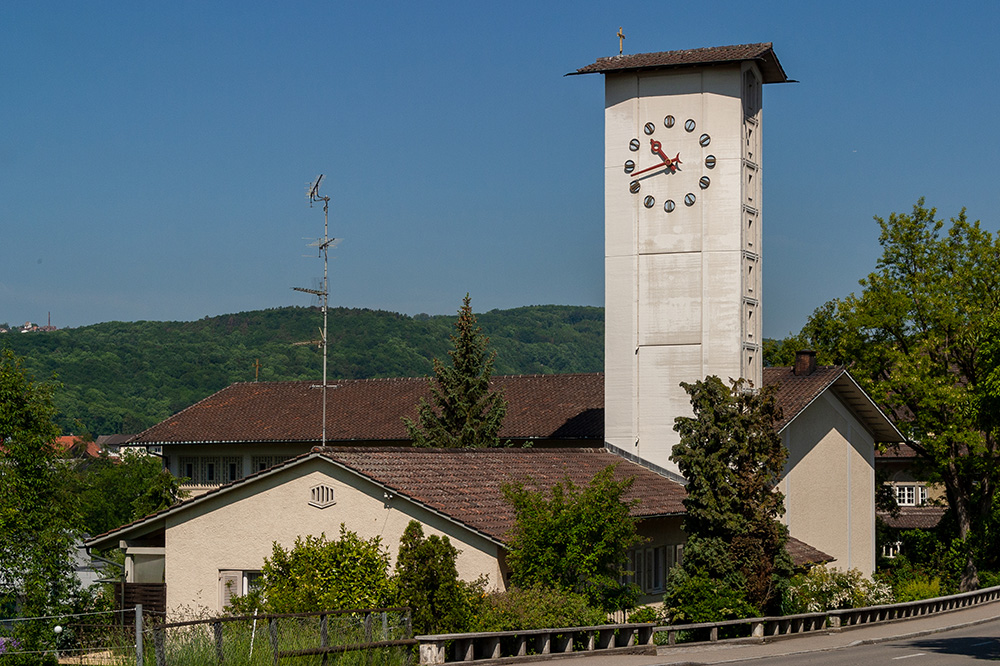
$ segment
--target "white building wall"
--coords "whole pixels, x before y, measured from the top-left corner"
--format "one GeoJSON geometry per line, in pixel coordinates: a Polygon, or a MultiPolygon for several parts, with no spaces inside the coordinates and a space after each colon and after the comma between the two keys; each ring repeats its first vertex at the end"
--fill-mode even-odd
{"type": "MultiPolygon", "coordinates": [[[[675,417],[691,414],[689,398],[679,385],[715,374],[725,380],[745,377],[761,385],[760,354],[752,353],[760,342],[759,277],[759,207],[752,227],[747,225],[743,214],[748,200],[759,203],[759,167],[746,179],[748,145],[759,155],[759,132],[748,142],[742,92],[743,72],[755,66],[746,64],[694,70],[607,74],[606,78],[605,173],[606,266],[605,437],[610,444],[673,471],[679,471],[668,457],[678,439],[673,427],[675,417]],[[675,173],[651,172],[634,178],[641,184],[638,194],[628,190],[633,177],[624,170],[625,159],[634,160],[636,173],[661,161],[650,152],[650,139],[659,140],[668,158],[680,154],[681,168],[675,173]],[[688,191],[696,195],[697,202],[689,207],[682,201],[688,191]],[[706,190],[699,187],[698,178],[704,175],[711,180],[706,190]],[[687,133],[683,125],[690,117],[698,127],[687,133]],[[706,132],[711,138],[708,146],[699,145],[698,138],[706,132]],[[676,205],[668,214],[662,205],[669,197],[676,205]],[[666,127],[664,120],[668,114],[675,118],[674,127],[666,127]],[[647,194],[656,200],[651,208],[643,204],[647,194]],[[643,130],[647,121],[655,125],[652,135],[643,130]],[[641,144],[637,151],[628,149],[633,138],[641,144]],[[716,159],[712,169],[705,165],[709,154],[716,159]]],[[[759,108],[753,118],[759,131],[759,108]]]]}

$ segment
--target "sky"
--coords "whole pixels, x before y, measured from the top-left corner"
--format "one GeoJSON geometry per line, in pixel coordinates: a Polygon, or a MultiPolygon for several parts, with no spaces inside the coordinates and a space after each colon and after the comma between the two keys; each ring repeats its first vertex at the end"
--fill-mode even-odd
{"type": "Polygon", "coordinates": [[[884,2],[546,2],[246,3],[0,2],[0,321],[74,327],[107,321],[183,320],[272,307],[315,304],[292,286],[315,288],[324,268],[310,242],[323,235],[323,211],[306,200],[308,184],[324,173],[319,193],[330,196],[330,235],[344,240],[330,255],[330,305],[413,313],[454,314],[467,291],[477,312],[538,304],[603,305],[603,76],[563,76],[617,50],[620,25],[626,54],[769,41],[792,83],[765,86],[763,137],[763,327],[766,338],[796,333],[816,307],[856,290],[880,255],[875,217],[909,211],[921,196],[947,220],[962,209],[996,233],[1000,208],[1000,48],[1000,3],[884,2]]]}

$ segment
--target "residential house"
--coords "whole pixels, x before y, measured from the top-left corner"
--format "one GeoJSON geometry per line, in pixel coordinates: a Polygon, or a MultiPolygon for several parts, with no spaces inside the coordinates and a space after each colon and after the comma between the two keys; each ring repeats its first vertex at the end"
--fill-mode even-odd
{"type": "MultiPolygon", "coordinates": [[[[599,469],[617,461],[620,471],[636,477],[633,489],[650,544],[632,555],[639,582],[649,601],[659,596],[667,569],[682,556],[682,478],[603,442],[603,374],[496,377],[510,404],[502,436],[513,443],[509,449],[470,452],[409,448],[403,417],[415,418],[418,401],[428,393],[425,379],[337,380],[327,394],[327,448],[320,449],[321,392],[310,382],[245,383],[228,387],[131,439],[132,446],[162,447],[164,463],[174,474],[190,478],[195,497],[173,508],[89,541],[100,550],[121,544],[126,550],[130,582],[167,583],[169,607],[218,604],[217,590],[206,585],[206,571],[252,579],[275,540],[288,547],[298,535],[336,532],[341,522],[363,536],[380,535],[392,553],[408,520],[419,520],[428,532],[449,535],[465,553],[460,560],[461,574],[471,580],[484,573],[498,587],[507,581],[502,545],[511,520],[498,491],[503,482],[531,477],[552,483],[566,475],[583,484],[599,469]],[[199,570],[196,587],[184,581],[199,570]]],[[[765,368],[764,383],[775,384],[785,418],[776,426],[790,454],[780,488],[786,497],[786,517],[799,561],[825,561],[871,573],[874,567],[874,443],[900,440],[899,434],[842,367],[818,367],[807,353],[794,368],[765,368]]]]}
{"type": "MultiPolygon", "coordinates": [[[[684,537],[681,527],[684,492],[682,484],[601,448],[546,448],[444,449],[357,446],[318,448],[192,498],[163,511],[89,540],[88,546],[101,550],[121,546],[127,555],[129,581],[148,585],[165,583],[166,605],[173,616],[198,608],[220,611],[235,594],[243,594],[256,578],[275,541],[289,547],[299,535],[324,533],[334,539],[342,524],[363,538],[379,537],[394,560],[403,530],[412,519],[421,522],[425,533],[447,536],[460,551],[457,563],[460,576],[469,581],[486,574],[492,589],[505,589],[509,579],[504,549],[515,513],[502,497],[503,484],[522,481],[536,488],[547,488],[567,478],[577,486],[587,484],[596,473],[614,464],[616,479],[634,479],[625,499],[638,501],[631,512],[640,519],[640,533],[648,540],[630,553],[644,604],[660,601],[668,568],[682,557],[684,537]]],[[[788,549],[798,564],[830,560],[829,556],[795,540],[788,549]]]]}

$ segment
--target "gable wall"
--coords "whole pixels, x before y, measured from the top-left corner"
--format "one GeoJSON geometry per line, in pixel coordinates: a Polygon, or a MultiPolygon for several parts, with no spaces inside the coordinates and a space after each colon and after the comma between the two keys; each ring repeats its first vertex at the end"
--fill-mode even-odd
{"type": "Polygon", "coordinates": [[[421,521],[425,534],[447,535],[461,552],[457,562],[459,574],[464,580],[473,580],[482,574],[488,575],[490,586],[502,589],[504,584],[498,548],[494,543],[402,498],[385,498],[381,487],[323,460],[312,460],[237,487],[167,518],[165,544],[166,560],[167,606],[173,620],[194,609],[205,608],[214,613],[219,610],[220,570],[258,571],[272,551],[272,542],[277,541],[286,549],[292,547],[297,536],[326,534],[329,539],[338,539],[341,522],[364,539],[379,535],[394,564],[400,536],[411,519],[421,521]],[[320,483],[334,487],[336,504],[322,510],[309,505],[310,489],[320,483]]]}
{"type": "Polygon", "coordinates": [[[786,512],[784,518],[791,535],[835,557],[832,566],[842,569],[856,568],[869,577],[874,570],[875,563],[874,504],[874,439],[829,389],[787,426],[781,435],[790,455],[779,487],[785,496],[786,512]]]}

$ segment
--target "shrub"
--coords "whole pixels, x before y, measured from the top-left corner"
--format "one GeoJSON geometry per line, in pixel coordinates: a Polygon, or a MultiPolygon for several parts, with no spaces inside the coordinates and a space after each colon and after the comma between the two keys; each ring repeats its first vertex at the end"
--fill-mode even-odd
{"type": "Polygon", "coordinates": [[[585,595],[536,586],[526,589],[512,588],[504,592],[493,592],[482,597],[470,626],[470,631],[511,631],[516,630],[600,625],[606,623],[607,619],[604,612],[589,605],[585,595]]]}
{"type": "Polygon", "coordinates": [[[642,606],[633,610],[628,616],[628,623],[643,623],[660,622],[662,618],[661,611],[650,606],[642,606]]]}
{"type": "Polygon", "coordinates": [[[914,578],[902,584],[894,589],[895,597],[898,602],[907,602],[933,598],[941,596],[941,584],[940,579],[936,578],[929,579],[923,578],[914,578]]]}
{"type": "Polygon", "coordinates": [[[690,576],[679,567],[670,572],[670,593],[665,599],[665,610],[671,624],[682,624],[719,621],[759,616],[758,609],[748,602],[742,586],[735,580],[722,581],[703,575],[690,576]]]}
{"type": "Polygon", "coordinates": [[[355,608],[384,607],[392,598],[392,581],[388,572],[389,557],[378,536],[365,541],[341,524],[339,540],[330,541],[325,535],[298,537],[292,549],[286,550],[277,542],[273,543],[272,557],[266,559],[262,568],[263,580],[256,591],[234,602],[233,607],[242,612],[252,612],[256,607],[271,613],[294,613],[355,608]]]}
{"type": "Polygon", "coordinates": [[[481,597],[486,580],[471,584],[458,580],[456,561],[459,552],[446,537],[432,536],[425,538],[420,522],[410,521],[401,539],[395,570],[396,574],[397,604],[411,608],[413,629],[416,634],[451,633],[464,631],[469,623],[471,612],[471,597],[481,597]]]}
{"type": "Polygon", "coordinates": [[[792,612],[820,612],[837,609],[855,608],[892,603],[894,599],[891,589],[887,583],[866,579],[857,568],[844,571],[824,566],[815,566],[806,573],[794,577],[790,589],[792,612]]]}

